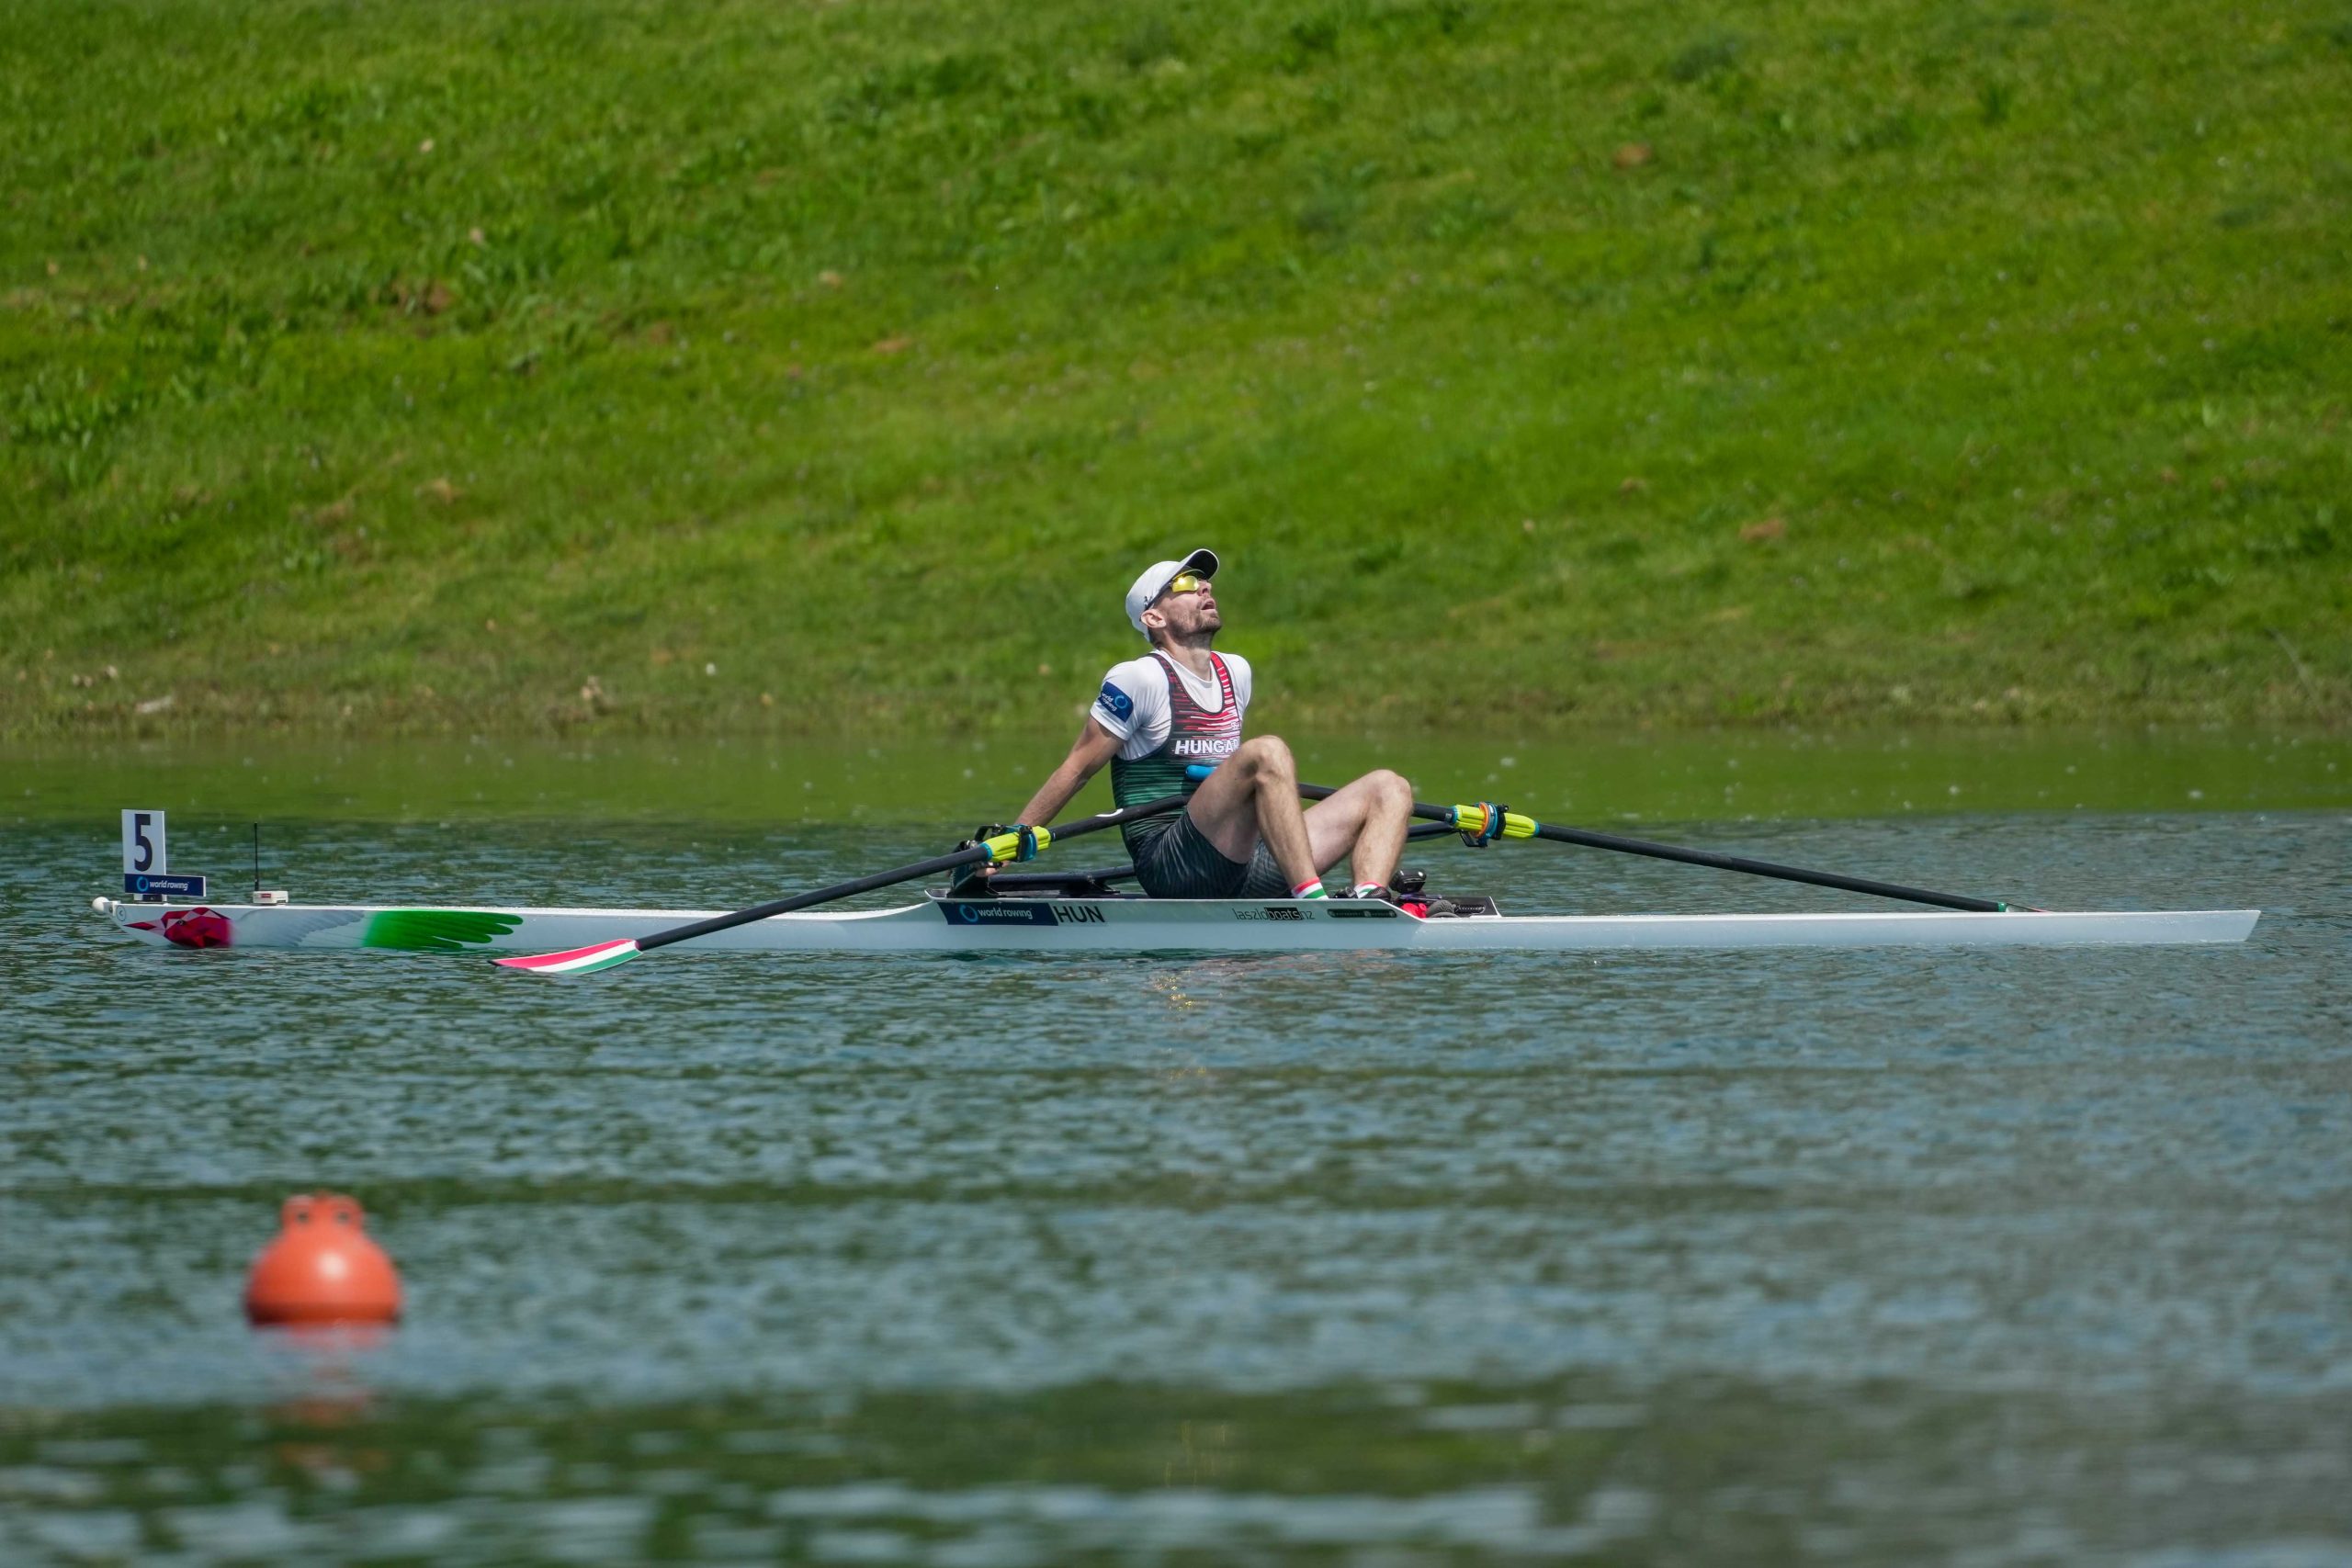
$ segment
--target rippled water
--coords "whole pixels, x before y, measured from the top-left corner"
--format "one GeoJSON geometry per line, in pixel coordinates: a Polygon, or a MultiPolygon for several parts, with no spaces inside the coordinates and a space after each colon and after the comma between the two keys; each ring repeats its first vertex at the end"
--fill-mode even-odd
{"type": "MultiPolygon", "coordinates": [[[[2352,1562],[2352,815],[2096,809],[1680,825],[1672,835],[1743,852],[2062,907],[2263,907],[2255,940],[2226,950],[822,961],[665,953],[590,980],[553,984],[453,956],[165,953],[129,944],[85,909],[118,852],[107,809],[0,823],[0,1561],[737,1560],[941,1563],[1758,1560],[2309,1563],[2352,1562]],[[286,1193],[319,1186],[357,1193],[408,1283],[408,1320],[379,1342],[293,1340],[243,1325],[241,1276],[286,1193]]],[[[936,852],[940,832],[586,818],[560,812],[422,822],[298,820],[272,831],[273,880],[313,899],[732,904],[936,852]]],[[[1545,846],[1430,852],[1433,880],[1522,910],[1856,908],[1829,895],[1545,846]]],[[[175,818],[175,863],[233,872],[235,834],[175,818]]]]}

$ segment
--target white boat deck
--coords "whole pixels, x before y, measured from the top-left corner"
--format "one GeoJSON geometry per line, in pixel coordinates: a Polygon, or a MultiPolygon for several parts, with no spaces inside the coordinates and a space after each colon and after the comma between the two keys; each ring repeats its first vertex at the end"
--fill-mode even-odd
{"type": "MultiPolygon", "coordinates": [[[[1828,947],[1982,947],[2243,943],[2256,928],[2259,910],[1957,912],[1941,910],[1787,914],[1486,916],[1422,919],[1376,901],[1271,902],[1047,897],[926,898],[917,903],[880,910],[814,910],[773,917],[693,941],[694,950],[785,953],[1189,952],[1221,953],[1354,950],[1546,952],[1828,947]]],[[[716,911],[142,903],[97,898],[93,905],[131,936],[158,945],[331,951],[364,948],[500,955],[561,951],[648,934],[710,917],[716,911]]]]}

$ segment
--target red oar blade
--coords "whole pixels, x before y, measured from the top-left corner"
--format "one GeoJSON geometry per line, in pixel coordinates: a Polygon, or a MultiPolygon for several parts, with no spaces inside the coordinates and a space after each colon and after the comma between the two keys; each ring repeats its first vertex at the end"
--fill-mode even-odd
{"type": "Polygon", "coordinates": [[[498,965],[541,975],[575,975],[590,973],[616,966],[638,955],[640,950],[635,939],[624,939],[559,953],[501,958],[492,961],[498,965]]]}

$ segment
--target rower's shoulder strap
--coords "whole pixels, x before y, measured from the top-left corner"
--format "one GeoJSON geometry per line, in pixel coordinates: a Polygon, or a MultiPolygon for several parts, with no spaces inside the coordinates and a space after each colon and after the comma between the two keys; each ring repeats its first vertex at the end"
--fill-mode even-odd
{"type": "Polygon", "coordinates": [[[1218,713],[1230,713],[1234,706],[1234,691],[1226,665],[1218,655],[1211,650],[1210,656],[1212,679],[1218,694],[1218,713]]]}
{"type": "MultiPolygon", "coordinates": [[[[1212,652],[1212,657],[1219,679],[1225,703],[1232,710],[1238,713],[1247,703],[1240,682],[1237,681],[1225,656],[1212,652]]],[[[1250,667],[1245,658],[1242,661],[1243,671],[1247,672],[1250,667]]]]}

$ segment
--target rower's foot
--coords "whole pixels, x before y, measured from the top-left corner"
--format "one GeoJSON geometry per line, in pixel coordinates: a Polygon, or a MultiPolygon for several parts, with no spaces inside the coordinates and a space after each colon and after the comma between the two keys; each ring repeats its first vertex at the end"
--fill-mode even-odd
{"type": "Polygon", "coordinates": [[[1431,919],[1497,915],[1499,911],[1491,897],[1464,895],[1449,897],[1428,892],[1425,874],[1418,869],[1399,872],[1389,886],[1383,888],[1359,883],[1351,891],[1351,897],[1381,899],[1419,919],[1431,919]]]}
{"type": "Polygon", "coordinates": [[[1461,895],[1456,897],[1429,896],[1422,912],[1425,919],[1492,917],[1500,914],[1493,897],[1486,896],[1461,895]]]}
{"type": "Polygon", "coordinates": [[[1427,918],[1430,907],[1429,899],[1417,890],[1411,893],[1401,891],[1397,887],[1367,883],[1356,884],[1350,893],[1351,898],[1385,902],[1419,918],[1427,918]]]}
{"type": "Polygon", "coordinates": [[[1326,888],[1319,879],[1311,879],[1295,886],[1292,891],[1292,898],[1301,900],[1323,900],[1329,897],[1326,888]]]}

